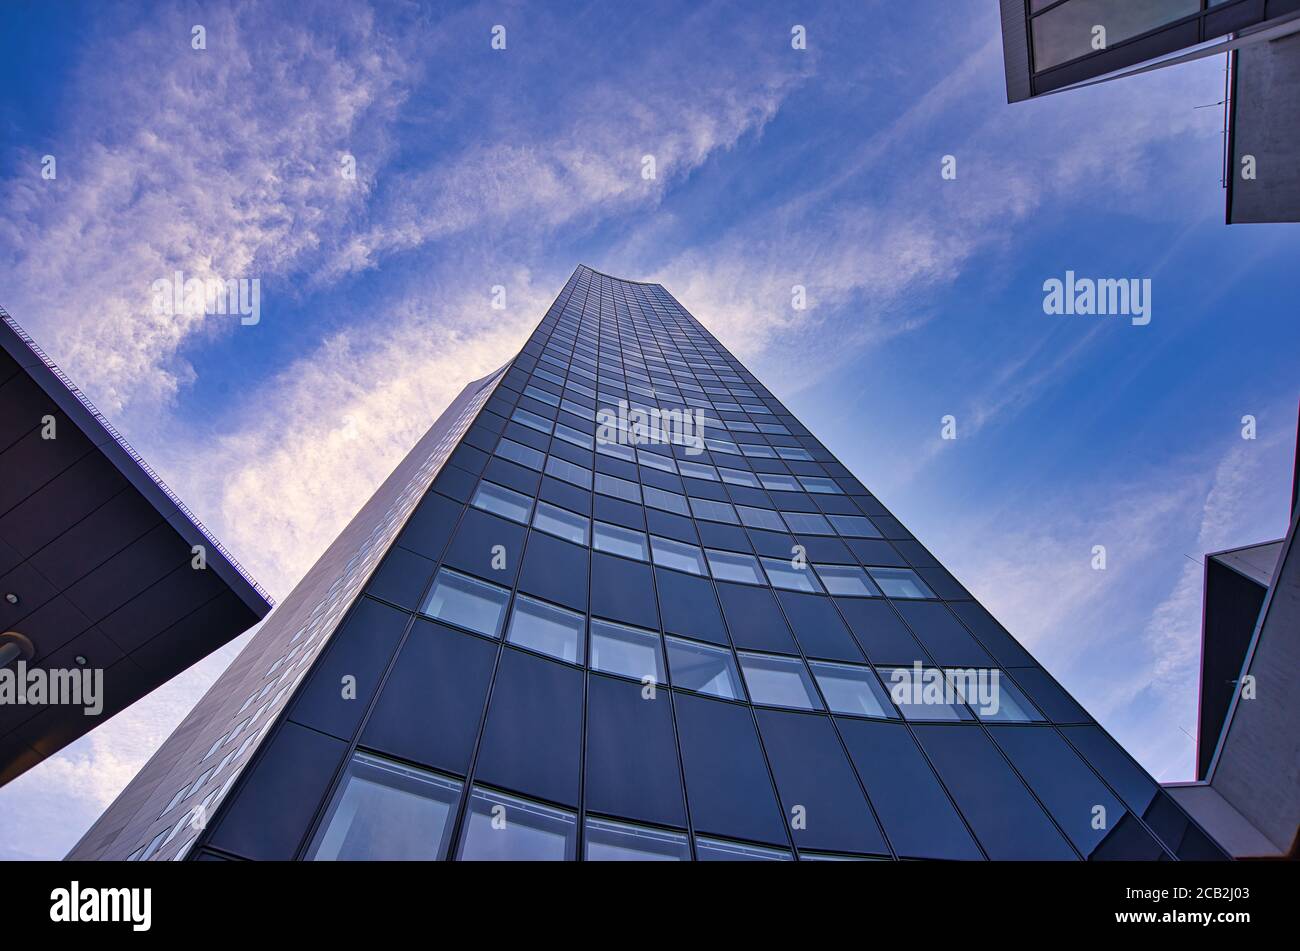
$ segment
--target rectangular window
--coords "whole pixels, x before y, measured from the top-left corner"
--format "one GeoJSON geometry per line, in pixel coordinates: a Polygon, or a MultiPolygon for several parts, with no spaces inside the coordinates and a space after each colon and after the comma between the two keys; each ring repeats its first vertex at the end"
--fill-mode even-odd
{"type": "Polygon", "coordinates": [[[996,669],[975,668],[965,668],[957,670],[948,670],[949,679],[953,681],[962,697],[980,720],[995,722],[1036,722],[1044,719],[1004,672],[996,669]]]}
{"type": "Polygon", "coordinates": [[[812,592],[820,592],[821,588],[811,567],[795,568],[792,562],[781,559],[763,558],[762,563],[772,586],[788,590],[812,592]]]}
{"type": "Polygon", "coordinates": [[[557,456],[549,456],[546,461],[545,473],[590,491],[592,484],[592,474],[590,470],[570,462],[557,456]]]}
{"type": "Polygon", "coordinates": [[[659,633],[601,620],[593,619],[590,624],[591,636],[591,666],[593,670],[620,675],[643,681],[648,677],[655,683],[664,683],[666,680],[659,633]]]}
{"type": "Polygon", "coordinates": [[[880,538],[881,534],[870,520],[862,516],[839,515],[831,514],[827,517],[838,533],[843,536],[850,537],[880,538]]]}
{"type": "Polygon", "coordinates": [[[739,505],[737,510],[742,521],[747,527],[784,532],[786,527],[779,514],[775,511],[747,506],[739,505]]]}
{"type": "Polygon", "coordinates": [[[794,861],[793,856],[789,851],[772,848],[697,836],[696,841],[698,861],[794,861]]]}
{"type": "Polygon", "coordinates": [[[500,636],[505,610],[510,594],[507,590],[443,567],[438,573],[432,589],[423,608],[423,613],[451,624],[493,637],[500,636]]]}
{"type": "Polygon", "coordinates": [[[749,471],[720,467],[718,469],[723,482],[736,485],[754,488],[759,488],[760,484],[756,476],[749,471]]]}
{"type": "Polygon", "coordinates": [[[905,599],[929,599],[936,598],[934,594],[913,570],[901,568],[873,567],[868,569],[874,580],[887,597],[905,599]]]}
{"type": "Polygon", "coordinates": [[[354,755],[306,858],[317,861],[348,860],[441,860],[446,854],[450,829],[463,786],[455,780],[360,752],[354,755]]]}
{"type": "Polygon", "coordinates": [[[730,650],[670,636],[666,636],[665,641],[672,685],[701,693],[728,699],[742,699],[743,695],[737,671],[730,650]]]}
{"type": "Polygon", "coordinates": [[[820,535],[831,535],[836,534],[825,517],[819,514],[782,512],[781,515],[792,531],[798,533],[820,535]]]}
{"type": "Polygon", "coordinates": [[[823,708],[811,679],[801,659],[740,652],[738,656],[752,703],[808,710],[823,708]]]}
{"type": "Polygon", "coordinates": [[[636,503],[641,503],[641,492],[638,484],[603,473],[596,473],[595,488],[597,492],[636,503]]]}
{"type": "Polygon", "coordinates": [[[465,826],[457,856],[458,860],[481,861],[573,861],[576,856],[577,823],[574,813],[476,786],[471,795],[465,826]]]}
{"type": "Polygon", "coordinates": [[[934,668],[922,668],[918,666],[904,668],[877,668],[891,700],[907,720],[932,721],[971,720],[971,715],[964,707],[960,695],[941,670],[934,668]]]}
{"type": "Polygon", "coordinates": [[[649,561],[649,550],[646,535],[641,532],[608,523],[596,522],[594,528],[594,542],[593,546],[596,550],[644,561],[649,561]]]}
{"type": "Polygon", "coordinates": [[[672,568],[707,577],[707,571],[702,551],[697,547],[657,536],[650,536],[654,563],[663,567],[672,568]]]}
{"type": "Polygon", "coordinates": [[[557,423],[555,431],[555,437],[574,445],[591,451],[594,446],[594,440],[592,436],[572,428],[561,423],[557,423]]]}
{"type": "Polygon", "coordinates": [[[530,497],[490,482],[480,482],[471,501],[474,507],[493,513],[523,524],[527,524],[531,510],[533,501],[530,497]]]}
{"type": "Polygon", "coordinates": [[[686,499],[680,495],[649,486],[644,486],[645,505],[686,516],[690,514],[686,499]]]}
{"type": "Polygon", "coordinates": [[[865,667],[823,662],[809,662],[812,671],[831,711],[835,713],[882,718],[894,718],[896,715],[885,691],[872,671],[865,667]]]}
{"type": "Polygon", "coordinates": [[[815,477],[801,476],[799,481],[805,490],[810,493],[825,494],[843,494],[842,490],[832,479],[815,477]]]}
{"type": "Polygon", "coordinates": [[[756,559],[751,555],[708,549],[706,553],[713,577],[720,580],[762,585],[765,582],[756,559]]]}
{"type": "Polygon", "coordinates": [[[543,433],[550,434],[552,427],[551,421],[543,417],[522,408],[516,408],[513,412],[511,418],[523,425],[543,433]]]}
{"type": "Polygon", "coordinates": [[[684,834],[588,817],[585,824],[585,860],[590,861],[689,861],[691,857],[689,843],[684,834]]]}
{"type": "Polygon", "coordinates": [[[763,488],[778,491],[801,491],[801,487],[798,482],[793,476],[773,473],[759,473],[759,478],[763,488]]]}
{"type": "Polygon", "coordinates": [[[1034,65],[1036,71],[1042,71],[1134,37],[1200,11],[1200,0],[1074,0],[1070,0],[1034,17],[1032,21],[1034,65]],[[1096,46],[1098,26],[1105,30],[1103,47],[1096,46]]]}
{"type": "Polygon", "coordinates": [[[588,545],[588,526],[589,520],[585,517],[542,501],[538,501],[536,511],[533,518],[533,528],[583,546],[588,545]]]}
{"type": "Polygon", "coordinates": [[[728,503],[714,500],[692,498],[688,499],[694,517],[701,520],[715,521],[731,524],[738,524],[738,519],[735,509],[728,503]]]}
{"type": "Polygon", "coordinates": [[[583,637],[584,619],[582,615],[519,594],[516,598],[507,634],[507,642],[553,656],[570,663],[583,663],[583,637]]]}
{"type": "Polygon", "coordinates": [[[828,594],[855,597],[879,597],[881,592],[871,580],[863,568],[855,566],[833,565],[814,565],[815,569],[828,594]]]}
{"type": "Polygon", "coordinates": [[[502,438],[497,446],[496,455],[538,471],[542,470],[544,455],[540,451],[505,438],[502,438]]]}
{"type": "Polygon", "coordinates": [[[719,476],[713,466],[685,461],[678,461],[678,468],[682,476],[718,482],[719,476]]]}

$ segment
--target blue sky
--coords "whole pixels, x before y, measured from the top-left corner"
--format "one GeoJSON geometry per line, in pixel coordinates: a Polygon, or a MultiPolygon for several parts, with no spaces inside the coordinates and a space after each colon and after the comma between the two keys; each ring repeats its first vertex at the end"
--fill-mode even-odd
{"type": "MultiPolygon", "coordinates": [[[[512,356],[578,262],[624,277],[661,282],[762,378],[1159,779],[1188,779],[1194,752],[1202,553],[1283,535],[1296,424],[1298,327],[1294,277],[1300,234],[1294,227],[1223,225],[1221,107],[1224,66],[1219,58],[1013,107],[1006,106],[996,5],[989,0],[816,3],[90,3],[18,1],[0,7],[0,303],[16,316],[260,581],[282,597],[460,388],[512,356]],[[261,280],[261,322],[154,314],[150,284],[175,271],[261,280]],[[1152,323],[1043,313],[1043,282],[1066,274],[1152,280],[1152,323]],[[809,309],[791,309],[792,285],[808,287],[809,309]],[[792,25],[807,27],[808,50],[791,49],[792,25]],[[1244,415],[1258,418],[1258,439],[1240,438],[1244,415]],[[1092,570],[1092,547],[1106,545],[1108,569],[1092,570]],[[506,26],[506,50],[489,48],[494,24],[506,26]],[[507,288],[507,309],[490,308],[492,286],[507,288]],[[207,49],[191,49],[192,25],[205,26],[207,49]],[[958,439],[939,438],[945,415],[956,417],[958,439]],[[57,157],[57,179],[39,176],[45,154],[57,157]],[[957,157],[957,179],[940,177],[943,156],[957,157]],[[356,180],[340,175],[342,156],[356,157],[356,180]],[[645,154],[656,156],[656,179],[640,175],[645,154]]],[[[59,857],[71,846],[233,657],[241,639],[0,791],[0,857],[59,857]]]]}

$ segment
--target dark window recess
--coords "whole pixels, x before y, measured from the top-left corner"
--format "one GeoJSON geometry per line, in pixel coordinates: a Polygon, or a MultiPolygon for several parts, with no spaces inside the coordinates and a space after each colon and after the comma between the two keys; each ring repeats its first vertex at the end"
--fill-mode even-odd
{"type": "Polygon", "coordinates": [[[583,686],[583,675],[580,671],[505,647],[503,651],[492,695],[476,771],[476,780],[568,805],[578,804],[583,686]]]}
{"type": "Polygon", "coordinates": [[[360,739],[362,745],[417,763],[459,774],[466,773],[480,720],[497,649],[493,643],[423,620],[417,620],[396,660],[360,739]]]}
{"type": "Polygon", "coordinates": [[[233,796],[225,803],[209,842],[214,847],[247,859],[277,861],[292,859],[329,787],[332,778],[347,749],[348,744],[292,723],[284,723],[274,735],[233,796]]]}
{"type": "Polygon", "coordinates": [[[652,700],[643,695],[644,686],[593,674],[589,679],[585,794],[587,811],[680,827],[685,825],[683,797],[668,691],[659,688],[652,700]]]}
{"type": "Polygon", "coordinates": [[[973,726],[915,726],[914,730],[921,744],[990,858],[996,860],[1068,860],[1078,858],[980,728],[973,726]]]}
{"type": "Polygon", "coordinates": [[[737,648],[791,654],[799,652],[771,591],[758,587],[718,582],[717,587],[728,629],[737,648]]]}
{"type": "Polygon", "coordinates": [[[782,812],[772,792],[771,783],[749,709],[742,706],[678,693],[674,697],[687,795],[696,832],[787,845],[788,841],[782,812]]]}
{"type": "Polygon", "coordinates": [[[411,615],[367,598],[362,598],[333,637],[323,658],[316,663],[305,686],[293,703],[289,719],[344,740],[352,737],[405,630],[411,615]]]}
{"type": "Polygon", "coordinates": [[[978,860],[983,856],[906,728],[902,725],[858,720],[836,719],[853,763],[894,849],[901,858],[963,860],[978,860]]]}
{"type": "Polygon", "coordinates": [[[879,854],[887,850],[860,786],[828,717],[760,710],[756,712],[760,731],[795,844],[800,848],[820,849],[879,854]]]}

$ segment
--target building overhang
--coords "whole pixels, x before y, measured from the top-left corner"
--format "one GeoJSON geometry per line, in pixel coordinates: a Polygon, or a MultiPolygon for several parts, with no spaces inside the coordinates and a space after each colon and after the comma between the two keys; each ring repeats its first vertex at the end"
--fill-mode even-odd
{"type": "Polygon", "coordinates": [[[0,661],[0,733],[0,786],[21,774],[257,623],[271,609],[271,600],[12,318],[0,308],[0,514],[0,661]],[[100,697],[90,704],[48,703],[24,688],[48,677],[49,671],[65,671],[65,685],[76,679],[93,692],[96,671],[102,671],[100,697]]]}

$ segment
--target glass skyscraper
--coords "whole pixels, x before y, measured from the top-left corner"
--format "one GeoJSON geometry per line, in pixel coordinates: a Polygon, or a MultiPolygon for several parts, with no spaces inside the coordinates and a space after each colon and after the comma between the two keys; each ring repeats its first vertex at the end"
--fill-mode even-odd
{"type": "Polygon", "coordinates": [[[612,278],[580,266],[515,359],[461,394],[256,635],[252,642],[71,854],[70,858],[213,859],[1222,859],[1226,856],[855,477],[661,286],[612,278]]]}

